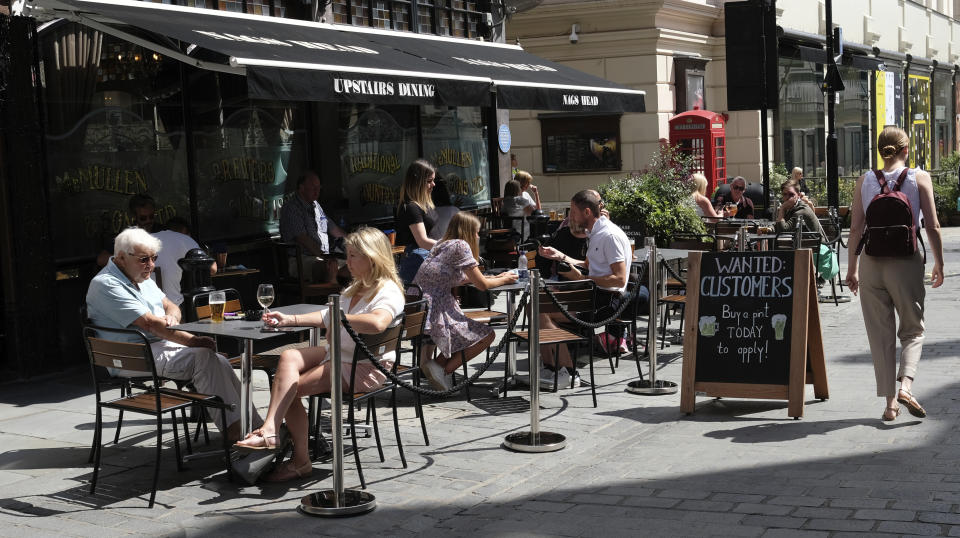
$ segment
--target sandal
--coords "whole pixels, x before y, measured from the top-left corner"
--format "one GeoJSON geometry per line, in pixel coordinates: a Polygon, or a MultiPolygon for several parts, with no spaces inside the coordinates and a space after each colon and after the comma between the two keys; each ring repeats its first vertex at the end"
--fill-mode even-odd
{"type": "Polygon", "coordinates": [[[928,415],[925,410],[911,393],[911,392],[903,389],[899,389],[897,401],[907,407],[908,412],[912,415],[919,418],[924,418],[928,415]],[[905,399],[901,394],[906,395],[905,399]]]}
{"type": "Polygon", "coordinates": [[[235,448],[240,451],[271,450],[277,450],[280,445],[276,442],[277,434],[269,435],[264,435],[262,429],[258,429],[253,431],[242,440],[234,444],[235,448]],[[274,439],[274,443],[270,444],[269,439],[274,439]]]}
{"type": "Polygon", "coordinates": [[[295,467],[292,460],[288,460],[262,479],[266,482],[282,482],[309,477],[313,472],[312,462],[308,461],[300,468],[295,467]]]}
{"type": "Polygon", "coordinates": [[[881,417],[881,421],[889,422],[894,421],[900,415],[901,411],[901,407],[899,406],[897,407],[887,407],[881,417]],[[893,415],[892,417],[888,415],[888,411],[889,412],[893,411],[893,415]]]}

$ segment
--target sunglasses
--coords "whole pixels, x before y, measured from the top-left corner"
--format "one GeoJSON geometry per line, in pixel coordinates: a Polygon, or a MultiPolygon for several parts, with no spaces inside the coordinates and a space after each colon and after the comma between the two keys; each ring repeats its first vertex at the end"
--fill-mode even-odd
{"type": "Polygon", "coordinates": [[[742,186],[733,186],[732,185],[731,190],[742,191],[744,191],[746,187],[742,186]]]}
{"type": "Polygon", "coordinates": [[[138,256],[134,253],[127,253],[130,255],[141,264],[146,265],[150,261],[155,263],[158,258],[158,255],[138,256]]]}

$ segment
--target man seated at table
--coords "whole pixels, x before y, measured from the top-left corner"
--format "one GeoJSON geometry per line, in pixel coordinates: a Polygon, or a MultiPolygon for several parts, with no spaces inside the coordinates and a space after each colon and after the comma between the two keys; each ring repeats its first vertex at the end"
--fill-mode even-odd
{"type": "MultiPolygon", "coordinates": [[[[169,379],[190,381],[198,392],[219,396],[229,407],[226,412],[227,426],[220,424],[220,413],[213,414],[218,427],[231,442],[240,439],[240,383],[227,359],[215,351],[215,343],[212,338],[169,329],[180,322],[181,316],[179,307],[165,297],[150,276],[162,245],[160,241],[142,229],[133,227],[122,231],[115,240],[113,256],[91,282],[86,297],[88,316],[93,324],[109,328],[137,328],[146,333],[150,341],[158,375],[169,379]]],[[[112,374],[120,376],[141,374],[113,369],[112,374]]],[[[120,335],[105,333],[104,338],[121,340],[120,335]]],[[[141,341],[130,337],[127,341],[141,341]]]]}
{"type": "Polygon", "coordinates": [[[808,199],[805,199],[799,188],[799,182],[793,179],[789,179],[781,184],[780,191],[782,202],[777,211],[774,220],[774,229],[776,233],[796,231],[796,217],[800,217],[805,231],[815,231],[819,233],[823,242],[827,239],[813,208],[809,204],[808,199]]]}
{"type": "Polygon", "coordinates": [[[714,203],[720,205],[721,210],[725,204],[730,203],[736,204],[736,214],[729,215],[739,219],[754,219],[754,206],[753,202],[749,197],[745,195],[746,185],[745,179],[741,176],[737,176],[730,182],[730,189],[729,193],[721,194],[715,198],[714,203]]]}
{"type": "MultiPolygon", "coordinates": [[[[303,268],[312,282],[318,283],[329,282],[337,276],[338,262],[332,254],[329,235],[338,239],[346,236],[345,232],[328,218],[317,200],[320,194],[322,185],[318,175],[312,171],[308,171],[297,180],[297,193],[283,204],[280,214],[280,231],[283,242],[300,244],[303,251],[303,268]]],[[[296,259],[290,258],[290,274],[296,274],[296,259]]]]}
{"type": "MultiPolygon", "coordinates": [[[[167,229],[151,234],[161,241],[162,247],[157,254],[156,271],[150,275],[152,280],[157,281],[157,274],[160,278],[162,291],[168,299],[178,306],[182,304],[184,298],[181,292],[182,269],[178,263],[186,254],[189,250],[199,248],[199,244],[189,235],[189,225],[186,220],[180,217],[173,217],[166,222],[167,229]]],[[[215,261],[210,268],[210,275],[215,274],[219,270],[215,261]]]]}
{"type": "MultiPolygon", "coordinates": [[[[568,280],[592,279],[598,288],[597,304],[600,309],[593,315],[596,320],[605,319],[620,307],[627,296],[627,286],[632,256],[629,241],[624,231],[602,214],[602,201],[596,190],[583,190],[573,196],[568,217],[572,223],[586,230],[589,240],[586,260],[575,259],[551,247],[539,247],[539,254],[545,258],[569,264],[570,270],[557,273],[568,280]],[[578,268],[584,266],[589,269],[589,274],[584,276],[578,268]]],[[[614,352],[619,345],[621,350],[628,351],[622,326],[599,335],[601,344],[608,353],[614,352]]],[[[572,361],[565,346],[561,346],[557,360],[553,361],[553,346],[543,346],[541,350],[546,365],[572,368],[572,361]]],[[[549,316],[541,316],[541,329],[556,328],[555,320],[549,316]]],[[[649,291],[642,285],[635,300],[641,301],[641,306],[649,300],[649,291]]],[[[548,381],[550,387],[553,383],[553,372],[544,372],[541,378],[548,381]]],[[[558,386],[570,380],[562,369],[559,376],[558,386]]]]}

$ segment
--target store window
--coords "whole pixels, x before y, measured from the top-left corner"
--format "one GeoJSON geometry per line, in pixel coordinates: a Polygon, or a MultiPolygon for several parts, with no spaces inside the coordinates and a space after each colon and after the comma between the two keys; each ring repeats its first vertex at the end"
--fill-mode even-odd
{"type": "Polygon", "coordinates": [[[705,80],[707,60],[695,58],[674,58],[675,93],[675,112],[679,113],[691,110],[707,110],[705,80]]]}
{"type": "Polygon", "coordinates": [[[908,74],[909,119],[907,128],[910,139],[909,166],[930,170],[930,139],[930,109],[931,105],[930,84],[930,77],[925,75],[908,74]]]}
{"type": "Polygon", "coordinates": [[[823,75],[822,65],[797,58],[782,57],[778,58],[778,74],[780,82],[776,130],[778,158],[789,168],[801,167],[807,177],[824,177],[825,161],[824,119],[825,109],[824,99],[819,85],[823,75]]]}
{"type": "Polygon", "coordinates": [[[543,170],[545,173],[568,172],[608,171],[620,171],[622,166],[620,151],[620,115],[586,116],[574,114],[544,114],[539,116],[541,126],[543,170]]]}
{"type": "Polygon", "coordinates": [[[460,207],[474,207],[490,200],[488,147],[481,107],[438,107],[428,106],[421,109],[421,125],[423,136],[423,156],[437,168],[437,178],[444,180],[455,204],[460,207]]]}
{"type": "Polygon", "coordinates": [[[839,66],[840,72],[845,88],[839,95],[839,103],[835,108],[835,123],[838,135],[838,176],[858,176],[871,168],[870,156],[871,138],[869,127],[870,123],[870,72],[847,66],[839,66]]]}
{"type": "Polygon", "coordinates": [[[935,76],[933,112],[934,159],[933,168],[939,168],[942,159],[949,156],[953,151],[953,142],[954,134],[951,110],[952,82],[952,76],[950,72],[936,71],[935,76]]]}
{"type": "Polygon", "coordinates": [[[41,35],[41,48],[46,126],[47,163],[50,181],[52,248],[59,260],[95,256],[102,250],[111,251],[114,235],[133,223],[127,214],[127,204],[133,194],[145,194],[153,197],[157,207],[157,223],[161,224],[173,216],[189,217],[189,193],[181,94],[180,68],[178,63],[135,45],[76,24],[63,22],[47,28],[41,35]],[[79,42],[88,43],[89,47],[69,46],[79,42]]]}
{"type": "Polygon", "coordinates": [[[399,193],[406,167],[414,160],[420,157],[418,135],[419,108],[414,106],[399,106],[356,104],[344,104],[339,105],[340,130],[339,134],[341,190],[345,212],[349,215],[348,224],[362,222],[374,222],[392,218],[399,200],[399,193]]]}
{"type": "Polygon", "coordinates": [[[480,22],[484,13],[478,9],[478,1],[456,0],[333,0],[332,9],[335,23],[431,34],[470,38],[479,37],[480,22]]]}
{"type": "Polygon", "coordinates": [[[247,99],[244,77],[198,70],[191,79],[190,94],[198,217],[201,238],[207,241],[219,239],[250,237],[279,233],[279,211],[285,199],[294,191],[295,179],[305,171],[307,138],[302,104],[294,102],[276,102],[247,99]]]}

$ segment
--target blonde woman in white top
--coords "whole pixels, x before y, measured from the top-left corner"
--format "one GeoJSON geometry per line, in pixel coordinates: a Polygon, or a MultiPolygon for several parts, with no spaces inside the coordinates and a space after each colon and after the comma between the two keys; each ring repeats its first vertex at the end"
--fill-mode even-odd
{"type": "MultiPolygon", "coordinates": [[[[265,477],[266,481],[279,482],[308,476],[312,471],[307,442],[308,427],[307,414],[299,398],[330,391],[332,370],[326,347],[310,347],[284,351],[281,355],[274,380],[268,412],[264,425],[236,444],[239,449],[247,450],[276,449],[276,441],[281,422],[285,420],[294,444],[292,458],[265,477]]],[[[404,308],[405,301],[388,240],[381,230],[370,228],[362,228],[346,236],[347,263],[354,280],[343,292],[345,317],[359,334],[376,334],[385,331],[404,308]]],[[[350,366],[343,367],[343,392],[368,390],[381,386],[386,377],[366,360],[356,366],[356,386],[350,387],[350,366]]],[[[263,317],[264,322],[276,326],[311,326],[324,327],[328,325],[328,311],[324,310],[307,315],[287,315],[277,312],[266,313],[263,317]]],[[[354,341],[341,326],[341,362],[353,362],[354,341]]],[[[387,353],[381,359],[387,369],[392,366],[392,353],[387,353]]]]}
{"type": "MultiPolygon", "coordinates": [[[[887,399],[881,420],[894,421],[901,412],[901,403],[912,415],[922,418],[927,414],[912,393],[912,385],[917,369],[924,337],[924,264],[920,248],[913,256],[890,257],[872,256],[864,252],[858,257],[857,250],[865,228],[865,211],[881,188],[875,173],[871,171],[860,177],[855,188],[848,248],[849,261],[846,282],[853,293],[860,292],[863,317],[873,359],[878,395],[887,399]],[[896,368],[896,338],[901,342],[900,367],[896,368]],[[896,388],[896,381],[900,381],[900,389],[896,388]],[[894,313],[899,320],[897,328],[894,313]]],[[[934,258],[931,282],[933,289],[942,285],[944,276],[943,254],[940,230],[936,212],[931,178],[926,171],[910,168],[901,189],[910,201],[916,227],[922,212],[928,241],[934,258]]],[[[888,126],[879,134],[877,147],[883,160],[882,179],[892,187],[906,166],[910,138],[898,127],[888,126]]]]}
{"type": "Polygon", "coordinates": [[[691,188],[691,197],[694,203],[695,210],[699,216],[716,218],[725,216],[722,214],[718,214],[715,210],[709,198],[706,197],[707,180],[703,173],[692,173],[690,182],[691,188]]]}

